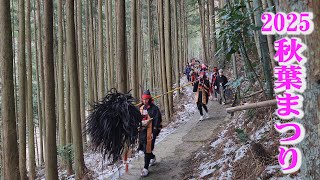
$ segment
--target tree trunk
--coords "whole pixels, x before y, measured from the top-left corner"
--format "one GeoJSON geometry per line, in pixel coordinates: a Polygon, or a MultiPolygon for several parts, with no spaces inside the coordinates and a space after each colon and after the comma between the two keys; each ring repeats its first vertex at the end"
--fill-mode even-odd
{"type": "Polygon", "coordinates": [[[109,43],[110,55],[110,68],[111,77],[110,81],[111,87],[116,87],[114,82],[114,78],[115,74],[114,71],[114,64],[115,60],[114,55],[114,41],[113,22],[112,3],[113,2],[109,0],[108,4],[109,22],[110,31],[108,31],[110,39],[109,43]]]}
{"type": "Polygon", "coordinates": [[[27,8],[26,15],[26,38],[27,58],[28,62],[27,69],[28,74],[27,75],[27,107],[28,127],[28,146],[29,166],[29,179],[34,180],[36,177],[35,166],[35,155],[34,136],[34,132],[33,111],[33,101],[32,80],[32,62],[31,41],[31,27],[30,18],[31,10],[30,0],[26,0],[26,10],[27,8]]]}
{"type": "MultiPolygon", "coordinates": [[[[173,12],[174,36],[174,45],[175,53],[174,51],[175,57],[175,63],[176,61],[175,67],[176,85],[176,87],[179,87],[180,85],[180,76],[179,71],[180,73],[179,62],[179,56],[178,39],[178,32],[177,15],[177,0],[173,0],[173,7],[174,11],[173,12]]],[[[178,90],[177,93],[177,97],[179,100],[180,94],[180,90],[178,90]]]]}
{"type": "Polygon", "coordinates": [[[204,19],[206,19],[205,23],[206,31],[206,47],[207,47],[206,51],[208,60],[207,60],[208,62],[206,63],[211,64],[211,63],[212,60],[210,43],[209,43],[211,38],[210,35],[210,20],[209,15],[210,17],[209,12],[209,3],[207,0],[204,7],[207,7],[207,9],[204,8],[204,14],[205,14],[204,19]]]}
{"type": "MultiPolygon", "coordinates": [[[[93,93],[92,78],[92,74],[91,57],[91,40],[90,36],[91,32],[89,29],[91,29],[90,16],[89,14],[90,0],[87,0],[86,7],[86,50],[87,56],[86,54],[87,64],[87,81],[88,85],[87,89],[88,93],[88,103],[89,105],[93,103],[93,93]]],[[[68,79],[67,79],[68,81],[70,80],[68,79]]]]}
{"type": "Polygon", "coordinates": [[[126,43],[126,30],[125,11],[125,0],[119,0],[116,7],[117,11],[117,34],[118,32],[117,39],[117,57],[118,61],[117,68],[117,76],[118,88],[119,92],[126,93],[128,92],[127,81],[127,62],[126,43]]]}
{"type": "Polygon", "coordinates": [[[151,33],[151,27],[152,19],[151,10],[151,6],[152,0],[148,0],[147,2],[148,20],[148,30],[149,48],[149,66],[148,70],[149,74],[148,76],[149,80],[150,88],[153,92],[154,88],[154,84],[152,78],[153,80],[154,74],[154,67],[153,50],[153,41],[151,33]]]}
{"type": "Polygon", "coordinates": [[[46,132],[45,113],[45,97],[44,78],[43,54],[42,47],[43,47],[42,40],[42,25],[40,16],[40,0],[37,0],[37,21],[39,25],[38,26],[38,34],[39,54],[39,60],[40,70],[39,74],[40,78],[40,84],[41,100],[42,104],[41,105],[42,115],[42,119],[39,129],[40,127],[40,146],[42,154],[42,157],[40,157],[41,164],[44,164],[44,157],[46,150],[45,152],[45,147],[46,137],[45,139],[46,132]]]}
{"type": "Polygon", "coordinates": [[[44,42],[44,67],[45,89],[45,108],[46,130],[46,155],[45,153],[46,161],[46,179],[50,180],[53,179],[53,180],[58,179],[57,164],[57,158],[56,135],[56,119],[55,108],[55,94],[54,87],[55,83],[54,78],[54,66],[53,41],[53,0],[48,0],[44,2],[44,27],[45,31],[44,42]]]}
{"type": "MultiPolygon", "coordinates": [[[[165,58],[166,64],[165,62],[166,67],[167,85],[168,91],[171,91],[172,89],[172,61],[171,56],[172,58],[171,47],[171,15],[170,4],[170,0],[165,0],[165,5],[164,26],[165,54],[165,58]]],[[[170,118],[173,113],[173,94],[171,93],[172,94],[168,94],[169,104],[169,106],[170,118]]]]}
{"type": "Polygon", "coordinates": [[[320,175],[320,161],[319,163],[320,156],[319,151],[320,143],[319,139],[320,137],[320,133],[319,129],[320,125],[320,115],[319,111],[320,107],[320,64],[319,60],[320,52],[320,34],[319,30],[320,26],[320,10],[319,12],[320,6],[319,0],[311,0],[307,2],[305,1],[296,1],[292,2],[286,1],[282,1],[278,2],[276,8],[278,12],[290,13],[294,11],[298,13],[303,12],[313,12],[314,31],[310,35],[302,36],[295,36],[302,39],[303,43],[306,43],[307,49],[302,53],[308,58],[307,62],[304,66],[306,67],[306,89],[302,95],[304,99],[303,104],[303,108],[304,116],[302,120],[297,119],[293,120],[302,124],[306,131],[306,135],[304,139],[298,146],[302,153],[302,165],[300,169],[300,174],[302,179],[319,179],[320,175]]]}
{"type": "Polygon", "coordinates": [[[111,76],[112,78],[111,71],[111,58],[110,41],[110,35],[109,33],[111,29],[109,22],[109,5],[108,0],[106,0],[105,3],[105,11],[106,27],[106,42],[107,64],[107,82],[107,91],[111,89],[111,76]]]}
{"type": "MultiPolygon", "coordinates": [[[[62,10],[63,8],[63,4],[62,0],[59,0],[58,3],[58,53],[58,82],[59,86],[58,93],[58,98],[59,118],[59,143],[60,147],[66,146],[66,142],[65,138],[66,138],[65,132],[66,134],[65,125],[65,119],[64,100],[64,78],[63,80],[64,75],[64,71],[63,64],[64,66],[63,60],[64,62],[63,55],[63,22],[63,14],[62,10]]],[[[65,162],[63,157],[61,163],[63,167],[65,166],[65,162]]]]}
{"type": "MultiPolygon", "coordinates": [[[[254,30],[253,32],[254,34],[254,39],[256,46],[259,57],[261,60],[261,54],[259,41],[259,37],[258,32],[254,30]]],[[[250,2],[250,0],[244,0],[246,5],[247,10],[248,9],[252,9],[250,2]]],[[[250,20],[251,24],[255,24],[255,20],[254,15],[250,15],[250,20]]]]}
{"type": "Polygon", "coordinates": [[[141,95],[143,91],[143,81],[142,68],[144,64],[143,63],[141,52],[142,48],[141,27],[141,8],[141,0],[137,0],[137,63],[136,65],[138,76],[139,95],[141,95]]]}
{"type": "Polygon", "coordinates": [[[218,65],[217,61],[214,55],[216,54],[216,46],[217,48],[216,39],[216,35],[215,30],[216,32],[215,23],[215,11],[214,0],[209,0],[209,4],[210,18],[211,16],[210,21],[211,40],[210,38],[211,42],[211,46],[212,60],[211,58],[214,67],[217,67],[218,65]]]}
{"type": "MultiPolygon", "coordinates": [[[[78,39],[77,37],[78,43],[78,49],[79,71],[79,75],[80,103],[80,115],[81,119],[82,129],[85,129],[86,125],[85,110],[85,91],[84,72],[84,68],[83,49],[83,45],[82,26],[82,2],[81,0],[77,0],[77,4],[78,8],[77,7],[78,14],[77,19],[78,39]]],[[[84,147],[86,146],[87,140],[85,132],[82,137],[84,147]]]]}
{"type": "Polygon", "coordinates": [[[185,17],[184,13],[185,15],[184,8],[184,0],[181,0],[180,7],[180,18],[178,19],[181,19],[180,28],[179,27],[180,31],[179,33],[180,35],[180,68],[183,72],[184,70],[184,55],[185,53],[184,34],[185,36],[184,31],[185,33],[184,28],[185,20],[184,16],[185,17]]]}
{"type": "MultiPolygon", "coordinates": [[[[163,0],[159,0],[158,8],[159,12],[159,29],[160,49],[161,68],[162,84],[162,93],[168,92],[167,91],[167,81],[166,75],[165,56],[165,50],[164,45],[165,47],[164,40],[164,21],[163,4],[163,0]]],[[[163,96],[164,100],[166,122],[169,122],[170,119],[170,115],[169,104],[168,96],[163,96]]]]}
{"type": "Polygon", "coordinates": [[[98,19],[99,25],[99,61],[99,72],[98,81],[99,79],[98,88],[98,99],[103,98],[105,93],[104,90],[105,85],[104,84],[104,70],[105,72],[104,63],[104,57],[103,36],[103,31],[102,14],[102,0],[98,0],[98,15],[99,21],[98,19]]]}
{"type": "Polygon", "coordinates": [[[25,8],[24,1],[19,1],[19,53],[18,57],[19,61],[19,163],[20,175],[21,179],[23,179],[27,178],[26,165],[26,107],[26,80],[27,82],[26,75],[26,70],[25,49],[25,8]]]}
{"type": "Polygon", "coordinates": [[[90,36],[89,41],[90,39],[90,64],[89,69],[90,67],[90,71],[91,81],[90,79],[91,87],[90,85],[92,96],[90,101],[89,99],[89,103],[93,103],[94,100],[95,102],[97,98],[96,97],[97,92],[96,83],[96,77],[95,60],[95,52],[94,35],[94,25],[93,18],[94,20],[92,9],[92,1],[89,1],[89,25],[90,23],[89,32],[90,36]]]}
{"type": "MultiPolygon", "coordinates": [[[[271,60],[271,66],[273,70],[276,65],[275,61],[273,60],[275,53],[274,47],[275,35],[267,35],[268,45],[270,58],[271,60]]],[[[274,4],[273,0],[268,0],[267,4],[269,8],[270,7],[273,7],[274,5],[274,4]]],[[[271,12],[276,13],[275,8],[275,6],[271,12]]]]}
{"type": "MultiPolygon", "coordinates": [[[[34,0],[34,8],[33,12],[35,20],[34,25],[34,38],[36,63],[36,72],[37,90],[37,100],[38,118],[38,123],[39,133],[41,136],[41,128],[39,127],[42,122],[42,113],[41,109],[40,92],[40,88],[39,71],[38,54],[38,50],[37,29],[36,10],[36,3],[34,0]]],[[[41,166],[41,160],[40,160],[42,156],[42,148],[41,146],[39,151],[38,137],[37,132],[37,128],[35,128],[36,140],[36,146],[38,161],[38,166],[41,166]]],[[[40,141],[40,145],[42,145],[42,144],[40,141]]]]}
{"type": "Polygon", "coordinates": [[[20,179],[19,170],[19,161],[17,139],[16,127],[15,106],[14,94],[13,65],[12,37],[11,24],[10,5],[10,1],[4,0],[0,0],[0,61],[2,70],[1,71],[1,78],[3,83],[2,92],[2,106],[1,108],[3,129],[3,146],[2,146],[4,162],[3,166],[4,179],[16,180],[20,179]]]}
{"type": "MultiPolygon", "coordinates": [[[[268,44],[266,35],[262,35],[260,30],[258,32],[260,47],[262,49],[260,49],[263,65],[264,76],[266,83],[266,89],[267,99],[272,99],[273,95],[273,91],[272,78],[271,80],[272,75],[272,71],[270,65],[271,62],[269,54],[268,44]]],[[[262,13],[261,6],[261,0],[254,0],[253,3],[254,8],[257,9],[256,14],[256,21],[258,26],[261,27],[262,27],[262,23],[261,18],[260,19],[262,13]]]]}
{"type": "Polygon", "coordinates": [[[132,91],[133,97],[138,98],[139,98],[138,87],[139,83],[138,80],[137,67],[136,69],[137,59],[137,1],[131,1],[132,5],[131,6],[132,10],[131,14],[132,18],[131,23],[131,38],[132,36],[131,43],[131,75],[132,91]]]}
{"type": "MultiPolygon", "coordinates": [[[[70,106],[70,83],[68,63],[67,62],[66,75],[66,110],[66,114],[65,112],[66,118],[66,144],[68,145],[72,144],[72,134],[71,123],[70,106]]],[[[67,174],[69,175],[73,174],[72,164],[72,160],[71,157],[67,157],[66,162],[67,174]]],[[[70,155],[69,153],[68,155],[70,155]]]]}
{"type": "Polygon", "coordinates": [[[202,46],[203,49],[202,50],[204,58],[204,61],[207,65],[208,61],[208,58],[206,50],[207,48],[206,44],[205,31],[205,24],[204,19],[205,21],[204,12],[204,8],[202,2],[202,0],[198,0],[199,8],[200,18],[201,26],[201,30],[202,46]]]}
{"type": "MultiPolygon", "coordinates": [[[[38,56],[38,35],[37,30],[38,32],[38,25],[39,27],[36,17],[36,12],[34,9],[34,17],[35,21],[34,25],[35,33],[35,41],[34,39],[35,44],[35,48],[36,54],[35,52],[36,62],[36,70],[37,88],[37,96],[38,122],[39,133],[40,139],[40,143],[37,149],[39,151],[38,156],[39,163],[38,166],[41,166],[43,163],[43,150],[42,131],[42,120],[43,122],[42,115],[42,107],[40,91],[40,82],[39,75],[40,77],[39,70],[39,60],[40,58],[38,56]]],[[[38,139],[38,137],[36,140],[37,143],[38,139]]],[[[37,138],[37,135],[36,136],[37,138]]]]}
{"type": "Polygon", "coordinates": [[[66,27],[67,35],[67,55],[69,72],[70,84],[70,103],[72,130],[73,144],[76,179],[81,179],[84,173],[85,169],[83,154],[82,136],[81,129],[80,103],[79,98],[80,100],[79,83],[78,79],[77,62],[75,32],[74,9],[74,1],[70,0],[71,1],[67,1],[66,8],[67,12],[66,16],[67,20],[67,29],[66,27]]]}

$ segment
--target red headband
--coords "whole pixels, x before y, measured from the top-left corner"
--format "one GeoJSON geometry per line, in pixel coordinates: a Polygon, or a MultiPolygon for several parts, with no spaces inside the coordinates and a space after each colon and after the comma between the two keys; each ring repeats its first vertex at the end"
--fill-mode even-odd
{"type": "Polygon", "coordinates": [[[151,95],[143,94],[142,97],[142,99],[151,99],[153,97],[151,95]]]}

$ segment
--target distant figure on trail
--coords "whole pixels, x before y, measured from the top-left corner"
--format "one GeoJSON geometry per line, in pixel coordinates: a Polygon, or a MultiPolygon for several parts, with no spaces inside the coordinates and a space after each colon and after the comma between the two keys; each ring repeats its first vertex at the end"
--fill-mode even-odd
{"type": "Polygon", "coordinates": [[[211,76],[210,80],[211,78],[210,87],[210,94],[214,94],[214,97],[217,98],[217,92],[214,87],[215,82],[218,75],[218,68],[216,67],[213,68],[213,74],[212,72],[211,76]]]}
{"type": "Polygon", "coordinates": [[[162,126],[162,121],[161,114],[159,109],[153,102],[153,100],[149,90],[148,90],[143,93],[142,97],[142,101],[143,105],[140,107],[140,111],[143,116],[142,125],[142,127],[140,131],[139,140],[139,146],[138,150],[139,150],[143,151],[145,155],[144,159],[145,161],[144,168],[141,173],[141,176],[144,177],[148,175],[149,173],[148,169],[150,164],[150,166],[154,165],[156,161],[156,157],[152,152],[154,148],[156,138],[159,134],[161,130],[162,126]]]}
{"type": "MultiPolygon", "coordinates": [[[[226,86],[226,85],[228,82],[227,77],[226,79],[226,75],[225,77],[222,69],[219,70],[219,75],[218,75],[214,84],[214,87],[216,91],[220,92],[220,86],[224,87],[223,88],[223,90],[221,91],[225,92],[226,86]]],[[[226,102],[225,93],[223,93],[224,102],[222,103],[225,104],[226,102]]]]}
{"type": "Polygon", "coordinates": [[[209,89],[210,83],[206,76],[204,71],[203,70],[200,74],[200,79],[194,83],[193,92],[196,92],[196,101],[198,109],[200,113],[200,121],[203,120],[203,112],[202,108],[204,108],[205,112],[205,118],[209,118],[208,110],[206,104],[208,103],[209,93],[209,89]]]}
{"type": "Polygon", "coordinates": [[[191,82],[193,82],[198,79],[198,72],[196,68],[194,68],[192,69],[191,70],[190,74],[191,78],[191,82]]]}
{"type": "Polygon", "coordinates": [[[188,82],[191,81],[191,77],[190,73],[192,69],[191,70],[191,65],[188,63],[185,69],[185,73],[184,73],[187,77],[188,82]]]}

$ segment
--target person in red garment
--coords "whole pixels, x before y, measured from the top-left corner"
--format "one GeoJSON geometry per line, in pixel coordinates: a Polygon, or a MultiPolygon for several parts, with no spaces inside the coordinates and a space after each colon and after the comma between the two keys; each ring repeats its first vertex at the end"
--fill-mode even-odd
{"type": "Polygon", "coordinates": [[[144,177],[148,175],[149,173],[149,169],[148,171],[149,166],[150,166],[154,165],[156,161],[156,157],[152,152],[154,148],[156,138],[159,134],[161,130],[162,126],[162,122],[161,113],[159,109],[153,102],[153,100],[149,90],[147,90],[143,93],[142,97],[142,101],[143,105],[140,107],[140,111],[143,116],[142,125],[142,127],[140,131],[139,142],[139,146],[138,150],[139,150],[143,151],[145,155],[144,159],[145,161],[144,168],[141,173],[141,176],[144,177]]]}

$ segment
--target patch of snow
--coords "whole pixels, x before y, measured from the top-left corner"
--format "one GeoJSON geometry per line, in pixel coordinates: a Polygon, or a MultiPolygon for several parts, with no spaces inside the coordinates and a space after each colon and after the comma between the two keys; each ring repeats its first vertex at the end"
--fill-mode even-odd
{"type": "Polygon", "coordinates": [[[219,178],[219,180],[223,180],[228,179],[226,180],[232,179],[232,172],[230,168],[228,171],[224,172],[223,171],[219,178]]]}
{"type": "Polygon", "coordinates": [[[260,140],[265,133],[269,131],[270,131],[271,123],[272,122],[269,122],[265,124],[262,128],[255,132],[255,134],[251,135],[250,138],[252,140],[260,140]]]}
{"type": "Polygon", "coordinates": [[[271,174],[276,172],[276,171],[281,169],[280,165],[274,165],[272,166],[267,166],[265,170],[267,174],[271,174]]]}
{"type": "Polygon", "coordinates": [[[293,178],[289,176],[291,175],[286,175],[288,176],[280,177],[273,177],[269,180],[302,180],[302,178],[300,177],[295,177],[293,178]]]}
{"type": "Polygon", "coordinates": [[[239,160],[244,157],[247,151],[250,146],[248,143],[247,145],[241,146],[236,152],[236,154],[234,162],[238,161],[239,160]]]}
{"type": "Polygon", "coordinates": [[[229,154],[235,150],[235,143],[230,139],[228,139],[227,143],[225,145],[224,150],[223,148],[224,152],[224,156],[228,155],[229,154]]]}

